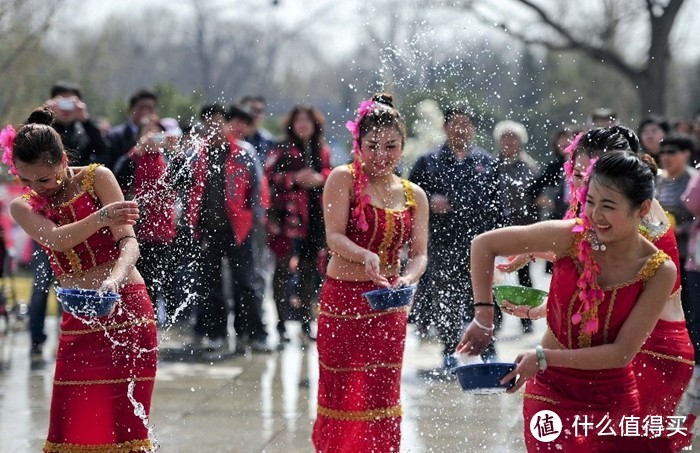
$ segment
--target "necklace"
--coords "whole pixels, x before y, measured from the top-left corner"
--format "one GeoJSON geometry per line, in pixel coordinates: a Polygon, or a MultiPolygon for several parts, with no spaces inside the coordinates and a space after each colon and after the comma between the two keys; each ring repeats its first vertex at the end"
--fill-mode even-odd
{"type": "Polygon", "coordinates": [[[373,195],[376,195],[378,199],[382,201],[382,207],[385,209],[391,209],[392,207],[393,195],[391,187],[389,187],[388,191],[384,189],[380,190],[377,185],[371,185],[373,195]]]}

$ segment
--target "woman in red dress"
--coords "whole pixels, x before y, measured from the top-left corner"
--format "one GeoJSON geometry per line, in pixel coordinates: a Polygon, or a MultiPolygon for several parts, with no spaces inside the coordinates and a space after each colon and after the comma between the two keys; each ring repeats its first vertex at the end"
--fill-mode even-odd
{"type": "MultiPolygon", "coordinates": [[[[633,362],[642,412],[646,416],[672,416],[692,376],[694,363],[694,350],[687,330],[680,299],[681,286],[679,253],[673,229],[658,201],[653,200],[650,211],[643,219],[639,229],[642,235],[670,257],[677,269],[677,276],[671,296],[668,300],[656,325],[633,362]]],[[[632,131],[621,126],[594,129],[577,138],[569,149],[571,158],[567,171],[567,177],[572,193],[569,212],[573,215],[580,211],[583,201],[574,196],[582,185],[583,177],[591,164],[591,159],[597,159],[607,151],[616,150],[628,150],[639,153],[639,141],[632,131]]],[[[528,311],[524,308],[506,304],[505,312],[521,317],[541,318],[545,316],[546,305],[528,311]]],[[[660,437],[650,441],[650,451],[669,451],[679,448],[676,444],[678,440],[660,437]]],[[[689,430],[697,416],[689,414],[685,426],[689,430]]]]}
{"type": "Polygon", "coordinates": [[[60,137],[51,126],[52,115],[47,109],[36,109],[17,133],[9,126],[2,132],[3,161],[29,191],[11,203],[10,212],[17,223],[47,251],[54,272],[62,287],[76,287],[119,293],[121,297],[109,315],[102,317],[77,317],[64,310],[61,325],[50,413],[50,426],[43,452],[131,452],[150,451],[153,447],[149,438],[148,418],[157,363],[157,343],[154,313],[145,285],[135,266],[139,253],[133,227],[138,217],[138,208],[135,202],[125,202],[114,175],[105,168],[95,164],[85,167],[69,167],[60,137]]]}
{"type": "Polygon", "coordinates": [[[361,103],[356,121],[347,123],[353,135],[354,163],[333,169],[324,188],[323,199],[327,239],[331,254],[326,280],[322,289],[318,328],[319,378],[317,418],[313,430],[314,448],[320,452],[399,452],[401,434],[400,381],[407,322],[407,308],[374,311],[361,294],[379,288],[396,288],[417,283],[427,264],[428,201],[425,193],[417,186],[396,176],[394,172],[401,156],[405,139],[404,121],[392,104],[391,96],[383,94],[361,103]],[[408,261],[402,270],[399,259],[403,245],[408,245],[408,261]]]}
{"type": "MultiPolygon", "coordinates": [[[[580,218],[543,222],[525,227],[506,228],[489,232],[477,237],[472,246],[472,262],[475,296],[482,302],[479,312],[490,312],[492,272],[495,256],[527,252],[551,252],[556,256],[547,308],[548,329],[540,346],[517,356],[515,370],[503,378],[503,382],[520,375],[510,393],[515,392],[527,382],[523,407],[525,439],[528,451],[603,452],[651,451],[641,444],[654,434],[643,430],[639,417],[637,427],[643,439],[635,438],[622,431],[624,418],[642,416],[632,360],[639,351],[663,311],[676,279],[676,269],[669,257],[637,232],[642,220],[651,209],[655,175],[650,166],[632,152],[610,152],[593,163],[591,180],[577,193],[585,206],[580,218]],[[546,409],[555,412],[563,421],[557,437],[549,442],[539,441],[533,433],[540,419],[539,411],[546,409]],[[600,426],[609,426],[608,435],[599,435],[600,426]]],[[[473,323],[468,328],[458,348],[458,352],[479,353],[491,337],[491,331],[473,323]]]]}

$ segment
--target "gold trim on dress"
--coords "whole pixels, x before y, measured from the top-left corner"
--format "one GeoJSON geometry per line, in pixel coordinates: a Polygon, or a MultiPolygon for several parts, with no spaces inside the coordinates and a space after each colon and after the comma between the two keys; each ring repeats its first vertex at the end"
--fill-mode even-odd
{"type": "Polygon", "coordinates": [[[336,410],[317,405],[317,411],[318,415],[328,418],[349,421],[368,421],[366,422],[377,421],[387,418],[397,418],[402,416],[402,409],[401,405],[398,405],[391,407],[361,411],[350,411],[336,410]]]}
{"type": "Polygon", "coordinates": [[[624,282],[601,288],[605,291],[609,291],[623,288],[631,285],[641,280],[646,281],[653,277],[662,263],[671,258],[666,253],[661,250],[657,250],[647,261],[634,278],[624,282]]]}
{"type": "Polygon", "coordinates": [[[351,367],[339,368],[331,367],[327,365],[319,360],[320,367],[326,370],[334,372],[360,372],[373,370],[378,369],[401,369],[402,365],[401,363],[384,363],[372,364],[364,366],[358,367],[351,367]]]}
{"type": "Polygon", "coordinates": [[[81,335],[93,333],[113,330],[135,326],[139,325],[146,326],[151,324],[155,324],[155,320],[150,318],[142,318],[140,319],[118,324],[106,325],[96,328],[87,329],[81,330],[69,330],[61,331],[59,335],[81,335]]]}
{"type": "Polygon", "coordinates": [[[139,439],[116,444],[94,445],[85,445],[66,443],[56,443],[45,441],[43,449],[44,453],[129,453],[137,451],[148,452],[153,451],[153,445],[149,439],[139,439]]]}
{"type": "MultiPolygon", "coordinates": [[[[379,246],[377,253],[380,259],[380,265],[387,266],[389,265],[388,260],[388,250],[394,238],[395,222],[395,216],[394,212],[385,212],[385,223],[386,223],[383,234],[382,240],[379,246]]],[[[377,225],[379,219],[377,217],[377,225]]]]}
{"type": "Polygon", "coordinates": [[[559,401],[544,396],[527,393],[523,393],[523,398],[528,398],[548,403],[555,405],[559,405],[559,401]]]}
{"type": "Polygon", "coordinates": [[[567,349],[573,349],[573,323],[572,319],[574,306],[576,301],[578,298],[580,292],[580,288],[577,288],[574,292],[573,296],[570,300],[569,305],[567,312],[567,330],[568,344],[569,344],[567,349]]]}
{"type": "Polygon", "coordinates": [[[607,312],[604,326],[603,337],[603,343],[606,344],[608,343],[609,327],[616,298],[617,294],[617,288],[611,292],[610,301],[607,312]]]}
{"type": "Polygon", "coordinates": [[[402,183],[404,188],[404,192],[406,200],[405,205],[408,208],[414,208],[417,206],[412,186],[410,181],[402,178],[402,183]]]}
{"type": "Polygon", "coordinates": [[[547,322],[547,329],[551,334],[551,335],[555,340],[557,343],[561,348],[562,349],[569,349],[561,342],[552,329],[551,327],[547,322]]]}
{"type": "Polygon", "coordinates": [[[319,317],[321,315],[336,319],[345,319],[356,320],[372,318],[380,316],[390,315],[402,312],[407,312],[409,307],[398,307],[390,309],[379,311],[373,313],[359,314],[339,314],[333,313],[323,310],[319,310],[319,317]]]}
{"type": "Polygon", "coordinates": [[[154,381],[156,377],[144,377],[126,378],[106,380],[75,381],[66,381],[54,380],[54,385],[70,386],[71,385],[93,385],[114,384],[131,382],[135,382],[154,381]]]}
{"type": "Polygon", "coordinates": [[[641,349],[640,352],[646,354],[650,355],[656,358],[664,359],[682,363],[687,364],[694,367],[695,365],[695,360],[686,359],[682,357],[674,356],[669,355],[660,353],[646,349],[641,349]]]}

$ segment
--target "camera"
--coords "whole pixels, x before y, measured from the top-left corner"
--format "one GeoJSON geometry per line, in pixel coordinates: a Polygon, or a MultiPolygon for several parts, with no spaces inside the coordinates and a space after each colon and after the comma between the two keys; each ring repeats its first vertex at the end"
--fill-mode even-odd
{"type": "Polygon", "coordinates": [[[71,99],[67,98],[59,98],[56,102],[57,107],[61,110],[68,111],[73,110],[75,106],[75,102],[71,99]]]}

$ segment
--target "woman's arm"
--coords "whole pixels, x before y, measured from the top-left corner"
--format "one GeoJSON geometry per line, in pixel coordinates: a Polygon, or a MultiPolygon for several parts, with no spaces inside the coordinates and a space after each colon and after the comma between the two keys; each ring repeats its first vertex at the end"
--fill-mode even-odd
{"type": "Polygon", "coordinates": [[[417,185],[411,183],[416,205],[414,210],[413,223],[408,255],[409,259],[405,266],[402,276],[395,282],[394,287],[399,287],[405,285],[416,284],[425,271],[427,264],[428,223],[429,213],[429,209],[427,197],[424,191],[417,185]]]}
{"type": "Polygon", "coordinates": [[[326,229],[326,236],[329,249],[334,253],[349,261],[364,265],[370,279],[381,286],[390,287],[389,281],[380,272],[380,261],[378,255],[356,244],[347,237],[346,230],[350,214],[350,206],[353,195],[353,178],[347,166],[342,166],[334,169],[330,174],[324,188],[323,196],[324,218],[326,229]]]}
{"type": "MultiPolygon", "coordinates": [[[[624,367],[631,362],[653,329],[671,293],[676,277],[676,270],[674,264],[668,259],[659,268],[653,277],[648,280],[613,343],[593,347],[576,349],[544,349],[547,366],[565,367],[584,370],[611,369],[624,367]]],[[[528,379],[534,376],[539,370],[536,352],[532,350],[519,355],[516,359],[517,366],[515,370],[504,377],[501,382],[505,382],[519,374],[520,376],[514,387],[509,390],[510,393],[517,391],[524,383],[528,379]]]]}
{"type": "MultiPolygon", "coordinates": [[[[471,250],[471,274],[474,298],[474,303],[493,304],[492,288],[495,257],[542,252],[552,252],[558,256],[563,255],[571,244],[572,236],[571,231],[575,224],[575,220],[549,220],[526,226],[516,226],[501,228],[484,233],[478,236],[472,241],[471,250]]],[[[494,306],[484,305],[477,305],[475,309],[475,321],[469,325],[456,349],[458,353],[478,354],[491,342],[494,306]]]]}
{"type": "MultiPolygon", "coordinates": [[[[103,283],[100,289],[103,291],[111,291],[116,292],[126,280],[130,271],[134,268],[140,255],[138,243],[136,239],[132,224],[119,224],[110,226],[114,238],[118,241],[119,251],[119,257],[111,270],[110,275],[103,283]]],[[[112,172],[105,167],[98,167],[95,172],[94,185],[94,189],[97,196],[103,206],[109,205],[123,201],[123,194],[112,172]]]]}
{"type": "Polygon", "coordinates": [[[123,200],[106,205],[99,211],[94,213],[79,221],[65,225],[60,226],[40,214],[33,211],[29,203],[21,197],[12,201],[10,208],[11,215],[15,221],[32,239],[53,250],[64,252],[69,250],[88,239],[93,234],[103,227],[113,227],[119,225],[134,225],[138,216],[138,207],[136,203],[123,200]]]}

